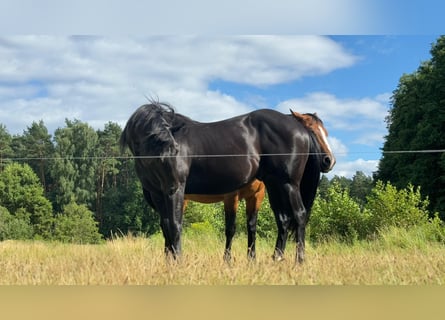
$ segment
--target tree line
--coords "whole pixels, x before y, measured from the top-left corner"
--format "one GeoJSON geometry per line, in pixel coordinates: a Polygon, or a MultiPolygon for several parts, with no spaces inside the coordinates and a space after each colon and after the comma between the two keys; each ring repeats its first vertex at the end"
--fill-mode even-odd
{"type": "MultiPolygon", "coordinates": [[[[78,237],[69,234],[68,230],[79,233],[85,232],[94,236],[82,237],[88,241],[129,233],[149,235],[159,231],[159,219],[157,213],[145,203],[140,184],[134,169],[134,162],[129,153],[122,154],[118,142],[123,129],[116,123],[108,122],[101,130],[96,130],[83,121],[66,119],[64,127],[55,130],[54,135],[50,134],[43,121],[33,122],[22,134],[10,135],[4,125],[0,125],[0,210],[3,223],[3,237],[26,237],[66,240],[71,236],[75,242],[78,237]],[[82,222],[88,231],[82,231],[82,222]]],[[[373,179],[362,172],[357,172],[352,179],[341,177],[334,177],[331,181],[324,176],[320,181],[319,194],[324,198],[330,185],[335,182],[348,189],[353,197],[360,203],[364,203],[366,196],[373,186],[373,179]]],[[[210,222],[218,229],[224,225],[222,204],[200,206],[197,204],[189,206],[185,216],[185,225],[197,227],[199,223],[210,222]]],[[[260,219],[260,233],[272,235],[275,223],[272,214],[266,212],[260,219]]],[[[238,220],[243,223],[243,205],[242,203],[238,220]]],[[[270,210],[266,199],[263,204],[265,210],[270,210]]]]}
{"type": "MultiPolygon", "coordinates": [[[[150,235],[159,231],[159,219],[157,213],[145,203],[139,180],[134,171],[134,162],[129,153],[121,154],[119,140],[122,130],[118,124],[110,122],[105,125],[104,129],[96,130],[87,124],[78,120],[66,120],[65,127],[56,129],[53,136],[49,133],[43,121],[34,122],[20,135],[10,135],[4,125],[0,125],[0,239],[44,239],[83,243],[97,243],[114,235],[124,235],[130,233],[138,235],[150,235]]],[[[392,184],[384,185],[358,170],[351,179],[337,176],[331,179],[322,175],[310,223],[310,238],[315,241],[331,236],[350,241],[356,239],[366,239],[378,232],[379,228],[390,225],[404,225],[406,220],[412,221],[411,225],[419,224],[431,226],[430,219],[433,215],[426,208],[428,201],[422,198],[419,189],[393,190],[392,184]],[[402,209],[393,211],[394,206],[402,209]]],[[[224,237],[224,219],[223,204],[206,204],[190,203],[185,213],[185,232],[213,232],[220,237],[224,237]]],[[[257,232],[260,237],[273,239],[276,235],[276,224],[266,197],[259,212],[257,232]]],[[[246,233],[245,203],[241,202],[237,219],[237,233],[246,233]]],[[[442,224],[434,220],[438,230],[443,230],[442,224]]]]}
{"type": "Polygon", "coordinates": [[[139,182],[135,175],[132,158],[122,157],[118,142],[122,129],[118,124],[110,122],[106,124],[102,130],[96,130],[83,121],[67,119],[64,127],[58,129],[51,136],[43,121],[34,122],[20,135],[10,135],[4,125],[0,125],[0,205],[4,211],[15,217],[29,216],[31,224],[34,228],[33,233],[39,237],[48,238],[55,232],[55,218],[66,215],[66,210],[78,206],[89,212],[100,235],[107,238],[114,234],[123,234],[129,232],[149,234],[157,231],[158,219],[156,214],[145,204],[139,182]],[[45,203],[45,208],[28,208],[21,202],[16,200],[21,197],[30,203],[45,203]],[[46,218],[45,227],[37,219],[40,214],[46,218]],[[25,215],[20,216],[22,210],[25,215]]]}
{"type": "Polygon", "coordinates": [[[391,108],[386,119],[388,131],[383,148],[383,156],[380,162],[375,178],[385,181],[391,181],[397,188],[405,188],[409,183],[421,187],[423,195],[428,197],[430,201],[430,210],[439,212],[441,218],[445,220],[445,83],[445,36],[441,36],[431,47],[431,59],[423,62],[413,74],[405,74],[400,78],[398,86],[394,91],[391,102],[391,108]],[[420,151],[426,152],[398,153],[390,153],[395,150],[420,151]]]}
{"type": "MultiPolygon", "coordinates": [[[[56,129],[53,135],[49,133],[43,121],[33,122],[22,134],[10,135],[6,127],[0,123],[0,240],[8,237],[70,240],[87,239],[92,243],[116,234],[133,233],[151,235],[159,230],[159,216],[145,203],[131,157],[122,156],[118,142],[122,129],[117,123],[109,122],[100,131],[81,121],[66,119],[64,127],[56,129]]],[[[369,196],[378,191],[387,195],[374,202],[375,206],[385,208],[385,201],[393,198],[394,190],[407,193],[406,203],[414,199],[411,207],[406,207],[408,217],[412,206],[421,208],[422,216],[445,218],[445,88],[445,36],[441,36],[431,47],[432,58],[421,65],[413,74],[403,75],[392,97],[392,105],[387,117],[388,131],[383,148],[383,155],[377,171],[372,178],[358,171],[352,179],[337,176],[330,180],[325,177],[321,179],[315,208],[324,201],[342,204],[336,209],[339,213],[342,207],[354,208],[347,217],[353,217],[357,221],[370,212],[369,196]],[[388,152],[395,150],[436,150],[432,152],[399,154],[388,152]],[[338,201],[333,196],[332,187],[343,195],[342,201],[338,201]]],[[[207,229],[209,220],[217,226],[222,225],[222,205],[218,204],[202,210],[193,210],[194,206],[189,206],[185,217],[187,225],[207,229]],[[212,208],[217,208],[220,214],[213,213],[212,208]]],[[[259,217],[260,232],[271,235],[274,225],[271,215],[263,214],[265,218],[259,217]]],[[[366,221],[374,225],[380,216],[374,209],[374,218],[366,221]]],[[[320,207],[327,211],[331,207],[326,204],[320,207]]],[[[266,200],[262,207],[270,211],[266,200]]],[[[403,220],[403,212],[394,215],[403,220]]],[[[390,206],[398,206],[396,201],[390,206]]]]}

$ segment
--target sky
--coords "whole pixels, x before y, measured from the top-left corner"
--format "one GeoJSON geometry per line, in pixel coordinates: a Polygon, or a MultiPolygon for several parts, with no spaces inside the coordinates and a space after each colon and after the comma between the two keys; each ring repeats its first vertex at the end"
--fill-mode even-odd
{"type": "MultiPolygon", "coordinates": [[[[390,99],[402,74],[414,72],[422,62],[430,58],[429,50],[440,33],[432,18],[423,24],[424,31],[413,30],[415,7],[404,5],[409,9],[406,19],[390,20],[387,15],[375,15],[376,7],[363,0],[361,6],[352,5],[358,1],[342,0],[334,1],[312,0],[310,6],[300,7],[299,23],[293,25],[294,17],[289,12],[296,7],[294,1],[277,1],[282,6],[257,5],[253,11],[234,11],[234,2],[230,0],[214,8],[205,8],[205,1],[190,1],[202,5],[197,14],[182,2],[165,1],[150,10],[164,11],[175,2],[180,8],[167,16],[167,21],[150,14],[146,7],[133,6],[122,15],[119,1],[108,1],[109,7],[101,19],[69,1],[68,8],[51,6],[55,3],[45,0],[32,11],[17,7],[17,0],[7,7],[9,13],[20,14],[22,23],[17,26],[12,14],[0,14],[0,30],[7,30],[0,35],[0,121],[11,134],[22,134],[33,121],[43,120],[52,134],[57,127],[63,127],[66,119],[79,119],[100,130],[109,120],[123,126],[134,110],[152,98],[172,104],[178,112],[200,121],[216,121],[262,108],[272,108],[288,114],[290,109],[300,112],[316,112],[323,121],[329,133],[329,140],[338,162],[328,177],[336,175],[351,178],[357,170],[369,175],[376,171],[387,128],[384,120],[390,107],[390,99]],[[115,27],[129,22],[128,12],[136,22],[124,31],[115,27]],[[85,23],[73,23],[74,17],[83,13],[85,23]],[[279,19],[273,14],[278,11],[287,13],[279,19]],[[137,19],[142,12],[153,18],[137,19]],[[138,31],[141,23],[150,32],[138,31]],[[246,15],[252,17],[247,24],[242,24],[246,15]],[[339,34],[334,36],[321,36],[317,34],[339,34]],[[168,26],[162,30],[160,23],[168,26]],[[209,28],[199,29],[200,24],[209,28]],[[233,21],[227,24],[227,16],[233,21]]],[[[437,8],[433,6],[426,12],[435,13],[437,8]]],[[[0,13],[6,6],[4,0],[0,5],[0,13]]]]}

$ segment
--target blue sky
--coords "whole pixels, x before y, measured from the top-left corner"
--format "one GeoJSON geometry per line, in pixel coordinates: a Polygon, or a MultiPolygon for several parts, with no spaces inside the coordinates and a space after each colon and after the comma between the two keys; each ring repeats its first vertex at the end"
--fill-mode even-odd
{"type": "Polygon", "coordinates": [[[229,0],[210,6],[206,0],[191,0],[187,2],[172,0],[148,4],[137,0],[89,1],[66,2],[64,7],[59,1],[42,0],[39,7],[22,6],[33,1],[22,0],[18,6],[16,1],[1,1],[0,7],[0,58],[0,122],[13,134],[20,134],[34,121],[43,120],[51,132],[64,125],[64,119],[79,119],[98,129],[110,120],[123,125],[135,108],[146,101],[145,96],[155,97],[173,104],[179,112],[201,121],[215,121],[261,108],[271,108],[284,112],[292,109],[301,112],[317,112],[324,121],[330,135],[329,139],[337,157],[337,165],[328,176],[339,175],[350,177],[359,170],[369,175],[376,170],[386,129],[384,119],[390,106],[389,99],[402,74],[414,72],[421,62],[430,58],[429,49],[440,33],[444,5],[439,1],[426,0],[422,2],[390,1],[315,0],[298,2],[287,0],[257,2],[246,0],[247,7],[239,10],[240,2],[229,0]],[[335,36],[315,36],[318,34],[340,34],[335,36]]]}

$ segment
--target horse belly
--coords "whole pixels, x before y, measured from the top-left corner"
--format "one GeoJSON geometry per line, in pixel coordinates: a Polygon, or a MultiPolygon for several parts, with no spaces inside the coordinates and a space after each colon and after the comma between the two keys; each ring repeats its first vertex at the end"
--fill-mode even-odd
{"type": "Polygon", "coordinates": [[[200,161],[197,161],[192,165],[187,179],[185,193],[188,194],[203,194],[213,195],[230,193],[237,190],[254,179],[256,172],[258,161],[239,161],[240,159],[233,160],[227,159],[204,159],[200,161]]]}

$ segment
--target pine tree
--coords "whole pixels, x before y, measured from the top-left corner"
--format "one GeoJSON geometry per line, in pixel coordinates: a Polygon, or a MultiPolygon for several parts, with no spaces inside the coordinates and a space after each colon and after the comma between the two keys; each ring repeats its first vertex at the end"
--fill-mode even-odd
{"type": "Polygon", "coordinates": [[[389,181],[398,188],[405,188],[411,183],[416,186],[420,186],[424,196],[428,196],[431,204],[430,209],[439,211],[441,218],[445,219],[445,154],[440,152],[405,153],[395,154],[389,152],[394,151],[443,150],[445,147],[445,36],[441,36],[432,47],[431,52],[432,58],[421,64],[413,74],[406,74],[401,77],[399,84],[392,97],[392,108],[387,118],[388,134],[385,139],[383,150],[384,154],[380,162],[376,178],[385,181],[389,181]]]}

